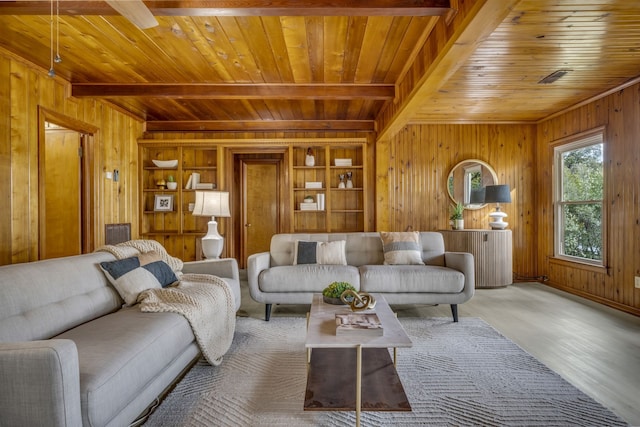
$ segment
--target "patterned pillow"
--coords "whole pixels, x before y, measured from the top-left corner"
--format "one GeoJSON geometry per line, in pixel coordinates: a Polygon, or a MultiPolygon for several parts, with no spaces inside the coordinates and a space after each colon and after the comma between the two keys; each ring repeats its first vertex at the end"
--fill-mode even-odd
{"type": "Polygon", "coordinates": [[[167,286],[178,281],[176,276],[168,264],[161,260],[161,256],[155,252],[148,252],[137,256],[109,262],[101,262],[100,266],[109,281],[116,289],[127,305],[134,305],[137,301],[138,295],[143,291],[152,288],[158,288],[167,286]]]}
{"type": "Polygon", "coordinates": [[[384,258],[384,264],[389,265],[404,265],[411,264],[424,265],[421,254],[421,245],[419,232],[380,232],[383,246],[384,258]]]}
{"type": "Polygon", "coordinates": [[[305,264],[320,264],[347,265],[345,249],[346,243],[345,239],[338,241],[327,242],[305,241],[295,241],[294,248],[294,265],[305,264]]]}

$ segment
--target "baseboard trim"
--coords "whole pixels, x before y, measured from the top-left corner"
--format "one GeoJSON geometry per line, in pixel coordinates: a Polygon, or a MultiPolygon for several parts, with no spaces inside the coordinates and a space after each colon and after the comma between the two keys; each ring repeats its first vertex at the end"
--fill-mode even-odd
{"type": "Polygon", "coordinates": [[[543,284],[568,293],[579,296],[584,298],[607,306],[633,315],[640,317],[640,309],[613,301],[579,290],[565,286],[548,281],[543,283],[543,284]]]}

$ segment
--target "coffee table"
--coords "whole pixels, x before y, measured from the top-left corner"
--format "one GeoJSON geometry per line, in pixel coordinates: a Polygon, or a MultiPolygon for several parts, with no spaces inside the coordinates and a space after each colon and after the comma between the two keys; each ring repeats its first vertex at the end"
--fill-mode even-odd
{"type": "Polygon", "coordinates": [[[348,306],[332,305],[324,302],[321,294],[314,294],[308,318],[307,335],[305,345],[307,349],[308,375],[304,410],[324,410],[345,411],[356,410],[356,426],[360,425],[361,410],[380,411],[412,411],[396,369],[397,348],[411,347],[412,343],[402,326],[382,295],[373,293],[377,303],[374,310],[381,322],[384,330],[383,336],[364,337],[336,336],[335,314],[339,312],[352,312],[348,306]],[[392,361],[388,348],[394,348],[392,361]]]}

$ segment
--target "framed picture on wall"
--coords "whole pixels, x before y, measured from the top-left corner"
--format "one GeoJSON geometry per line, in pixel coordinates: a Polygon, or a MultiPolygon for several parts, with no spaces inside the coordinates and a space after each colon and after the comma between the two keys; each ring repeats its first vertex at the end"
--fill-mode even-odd
{"type": "Polygon", "coordinates": [[[173,195],[155,195],[154,206],[154,211],[173,211],[173,195]]]}

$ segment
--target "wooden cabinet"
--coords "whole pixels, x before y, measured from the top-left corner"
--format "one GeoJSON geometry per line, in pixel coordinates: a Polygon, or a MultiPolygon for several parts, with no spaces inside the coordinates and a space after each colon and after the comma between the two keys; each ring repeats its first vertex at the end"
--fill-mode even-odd
{"type": "Polygon", "coordinates": [[[161,242],[171,255],[186,260],[197,258],[197,239],[206,234],[208,217],[196,217],[191,214],[190,204],[195,202],[195,188],[185,188],[190,179],[197,175],[201,184],[209,185],[215,189],[218,181],[217,168],[217,151],[215,147],[203,147],[148,145],[140,145],[139,157],[141,165],[140,172],[140,230],[141,238],[153,239],[161,242]],[[177,182],[177,188],[173,190],[157,185],[160,180],[167,181],[170,175],[177,182]],[[177,160],[176,166],[161,167],[154,164],[152,160],[177,160]]]}
{"type": "Polygon", "coordinates": [[[506,286],[513,282],[512,238],[511,230],[496,230],[470,229],[468,230],[439,230],[444,239],[445,250],[456,252],[468,252],[474,254],[475,272],[475,288],[486,288],[506,286]]]}
{"type": "Polygon", "coordinates": [[[362,143],[356,144],[325,144],[293,145],[290,149],[290,180],[292,223],[292,232],[344,232],[367,231],[368,218],[367,203],[366,145],[362,143]],[[308,209],[301,205],[307,197],[311,197],[316,205],[308,209]],[[313,154],[314,160],[312,165],[306,161],[309,148],[313,154]],[[344,188],[340,184],[342,175],[344,188]]]}

